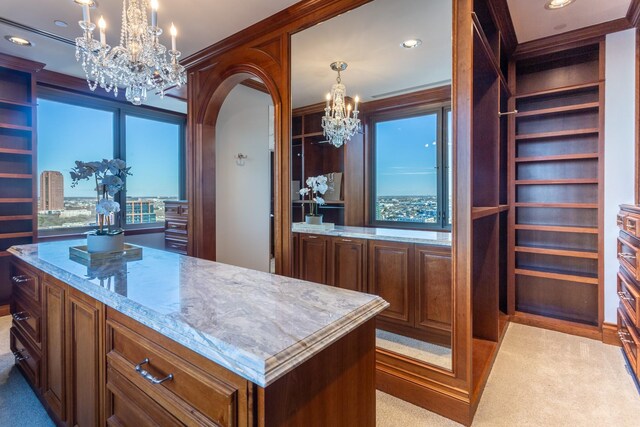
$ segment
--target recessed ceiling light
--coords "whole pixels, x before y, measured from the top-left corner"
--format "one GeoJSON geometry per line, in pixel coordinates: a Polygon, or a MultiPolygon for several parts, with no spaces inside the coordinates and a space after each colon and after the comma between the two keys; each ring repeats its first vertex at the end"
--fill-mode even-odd
{"type": "Polygon", "coordinates": [[[25,47],[32,46],[33,44],[28,40],[24,38],[17,36],[6,35],[4,38],[9,41],[17,45],[25,47]]]}
{"type": "Polygon", "coordinates": [[[400,45],[405,48],[410,49],[414,48],[422,44],[422,41],[419,39],[410,39],[406,40],[400,45]]]}
{"type": "Polygon", "coordinates": [[[67,22],[60,20],[54,20],[54,24],[59,27],[65,28],[69,26],[68,25],[67,22]]]}
{"type": "Polygon", "coordinates": [[[81,6],[88,5],[92,8],[96,8],[98,5],[96,0],[73,0],[74,2],[75,3],[81,5],[81,6]]]}
{"type": "Polygon", "coordinates": [[[545,8],[550,10],[559,9],[567,6],[575,1],[576,0],[548,0],[545,5],[545,8]]]}

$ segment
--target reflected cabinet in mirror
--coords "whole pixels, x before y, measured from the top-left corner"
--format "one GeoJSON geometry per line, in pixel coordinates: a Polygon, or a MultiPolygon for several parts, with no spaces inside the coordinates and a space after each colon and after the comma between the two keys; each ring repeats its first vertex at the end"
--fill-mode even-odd
{"type": "Polygon", "coordinates": [[[391,304],[377,319],[377,345],[379,350],[450,371],[452,367],[452,267],[451,244],[452,206],[452,120],[451,97],[452,65],[452,0],[376,0],[291,35],[291,214],[294,236],[294,274],[303,279],[380,295],[391,304]]]}

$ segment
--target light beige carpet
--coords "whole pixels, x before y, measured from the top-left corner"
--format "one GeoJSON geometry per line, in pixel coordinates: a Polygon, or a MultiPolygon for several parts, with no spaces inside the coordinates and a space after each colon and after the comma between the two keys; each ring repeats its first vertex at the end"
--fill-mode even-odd
{"type": "MultiPolygon", "coordinates": [[[[473,426],[492,427],[536,426],[553,427],[577,426],[582,427],[637,427],[640,414],[640,397],[631,378],[626,371],[620,348],[606,345],[597,341],[511,323],[489,378],[474,421],[473,426]]],[[[420,408],[379,392],[378,397],[378,426],[390,427],[453,426],[457,424],[420,408]]]]}

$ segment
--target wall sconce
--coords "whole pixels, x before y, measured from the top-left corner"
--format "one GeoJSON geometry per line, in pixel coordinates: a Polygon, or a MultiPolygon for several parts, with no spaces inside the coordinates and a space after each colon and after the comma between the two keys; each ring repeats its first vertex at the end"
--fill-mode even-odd
{"type": "Polygon", "coordinates": [[[248,157],[247,155],[240,153],[239,153],[234,156],[234,157],[236,160],[236,164],[239,166],[243,166],[245,165],[245,161],[248,157]]]}

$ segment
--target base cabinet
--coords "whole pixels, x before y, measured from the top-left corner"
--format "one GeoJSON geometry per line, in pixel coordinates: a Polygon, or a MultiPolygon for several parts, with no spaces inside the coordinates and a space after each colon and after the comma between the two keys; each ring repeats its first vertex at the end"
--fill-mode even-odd
{"type": "Polygon", "coordinates": [[[450,347],[452,308],[452,264],[451,249],[447,247],[388,241],[359,239],[301,233],[294,233],[293,238],[296,258],[294,264],[299,278],[342,288],[379,295],[391,305],[377,317],[377,327],[388,331],[450,347]]]}
{"type": "Polygon", "coordinates": [[[43,397],[57,421],[65,425],[67,420],[67,386],[66,379],[67,375],[65,353],[65,286],[58,285],[54,280],[45,279],[43,285],[43,312],[44,328],[43,351],[43,397]]]}

